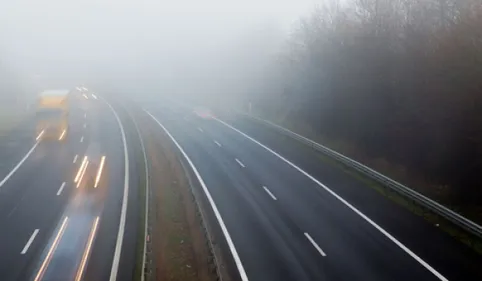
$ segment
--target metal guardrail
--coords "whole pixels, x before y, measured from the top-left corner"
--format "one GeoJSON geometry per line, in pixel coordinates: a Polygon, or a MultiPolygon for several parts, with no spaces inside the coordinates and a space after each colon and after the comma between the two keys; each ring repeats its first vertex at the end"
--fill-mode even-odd
{"type": "Polygon", "coordinates": [[[481,238],[482,238],[482,226],[479,225],[446,207],[413,190],[406,186],[393,180],[366,166],[337,152],[300,135],[280,126],[260,118],[245,113],[241,113],[244,115],[268,126],[287,136],[299,141],[328,156],[342,163],[347,166],[356,170],[405,197],[415,202],[423,207],[444,218],[456,225],[481,238]]]}

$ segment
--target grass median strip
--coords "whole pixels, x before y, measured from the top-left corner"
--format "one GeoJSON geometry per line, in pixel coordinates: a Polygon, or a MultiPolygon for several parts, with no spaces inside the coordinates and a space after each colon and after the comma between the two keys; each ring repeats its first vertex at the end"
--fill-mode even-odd
{"type": "Polygon", "coordinates": [[[201,227],[202,223],[196,212],[197,207],[190,193],[190,187],[181,165],[168,141],[164,139],[159,129],[150,122],[138,122],[146,143],[146,150],[148,157],[150,176],[151,199],[153,215],[152,220],[152,235],[151,240],[153,251],[154,280],[165,281],[177,280],[181,281],[198,280],[203,281],[216,280],[216,274],[210,270],[208,243],[201,227]]]}
{"type": "Polygon", "coordinates": [[[145,176],[145,162],[143,153],[139,150],[140,151],[136,151],[136,163],[139,168],[139,177],[138,181],[139,191],[139,205],[140,205],[138,230],[139,232],[137,243],[136,254],[136,260],[137,260],[134,277],[135,275],[136,279],[134,280],[142,280],[141,277],[142,270],[144,270],[143,260],[144,248],[144,241],[147,237],[146,236],[144,223],[146,214],[144,210],[145,210],[145,201],[147,184],[147,180],[145,176]]]}

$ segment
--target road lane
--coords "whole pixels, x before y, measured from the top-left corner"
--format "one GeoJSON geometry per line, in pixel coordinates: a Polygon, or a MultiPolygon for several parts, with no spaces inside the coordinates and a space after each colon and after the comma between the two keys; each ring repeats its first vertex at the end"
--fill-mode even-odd
{"type": "MultiPolygon", "coordinates": [[[[266,185],[275,193],[279,203],[271,206],[288,227],[291,223],[303,233],[308,233],[317,244],[326,243],[323,248],[328,255],[319,267],[325,269],[316,278],[329,279],[344,279],[351,280],[361,276],[370,280],[443,280],[444,276],[433,274],[386,237],[328,194],[321,192],[311,180],[255,144],[251,143],[235,132],[225,129],[222,125],[207,121],[187,123],[183,121],[187,114],[174,113],[167,108],[156,110],[157,115],[166,121],[166,125],[179,140],[194,162],[202,168],[209,165],[210,168],[202,173],[203,177],[214,177],[209,188],[216,188],[216,178],[220,178],[222,173],[235,174],[240,167],[229,169],[225,167],[242,160],[246,172],[225,186],[235,186],[247,178],[252,179],[253,184],[247,184],[244,189],[263,190],[262,186],[266,185]],[[228,157],[221,165],[217,166],[209,162],[211,158],[228,157]],[[196,128],[202,128],[202,133],[196,128]]],[[[249,273],[263,277],[253,280],[275,280],[281,276],[271,276],[261,275],[270,269],[265,266],[253,271],[250,265],[254,255],[252,252],[245,253],[244,243],[240,251],[249,273]]],[[[290,260],[287,256],[276,255],[276,259],[281,263],[278,267],[289,267],[291,263],[284,263],[290,260]]],[[[229,201],[228,189],[221,190],[217,202],[229,201]]],[[[284,281],[290,275],[296,280],[301,280],[307,276],[292,274],[284,274],[284,281]]],[[[222,210],[229,215],[234,212],[230,206],[222,210]]],[[[463,275],[465,267],[459,267],[456,272],[463,275]]],[[[256,198],[246,199],[252,204],[260,195],[256,194],[256,198]]],[[[233,220],[238,224],[243,220],[236,216],[233,220]]],[[[250,236],[248,228],[242,228],[246,236],[250,236]]],[[[269,203],[259,203],[264,206],[270,206],[269,203]]],[[[244,237],[240,240],[256,239],[244,237]]],[[[226,219],[229,226],[231,219],[226,219]]],[[[238,240],[234,239],[236,243],[243,243],[238,240]]],[[[305,245],[306,253],[310,250],[305,245]]],[[[310,245],[317,253],[317,248],[310,245]]],[[[453,271],[442,268],[446,272],[453,271]]],[[[235,200],[241,200],[239,195],[235,200]]],[[[259,238],[258,231],[255,237],[259,238]]],[[[288,240],[283,243],[292,243],[288,240]]],[[[233,236],[237,236],[235,230],[233,236]]]]}
{"type": "Polygon", "coordinates": [[[74,198],[69,205],[56,229],[53,233],[39,260],[37,269],[33,271],[32,280],[39,276],[39,280],[50,281],[74,280],[78,276],[83,275],[83,270],[79,271],[84,255],[88,258],[90,251],[86,251],[90,240],[95,238],[95,231],[92,235],[93,226],[97,219],[96,215],[99,211],[100,205],[95,195],[85,190],[81,192],[76,193],[74,198]],[[56,237],[61,230],[62,235],[58,240],[56,237]],[[68,218],[68,224],[64,225],[65,218],[68,218]]]}
{"type": "MultiPolygon", "coordinates": [[[[69,186],[65,187],[62,195],[56,195],[65,178],[71,177],[72,167],[71,160],[74,155],[73,151],[81,149],[67,141],[66,143],[48,142],[41,141],[32,153],[18,168],[14,174],[5,182],[0,191],[0,239],[0,275],[3,280],[25,280],[35,261],[49,237],[68,199],[70,192],[69,186]],[[25,244],[32,233],[37,228],[38,232],[26,251],[22,254],[25,244]]],[[[35,136],[31,136],[32,141],[35,136]]]]}
{"type": "MultiPolygon", "coordinates": [[[[340,202],[330,194],[320,190],[315,183],[296,170],[263,151],[256,146],[237,137],[229,138],[229,134],[222,132],[226,144],[225,149],[237,157],[243,156],[243,160],[249,168],[248,175],[271,187],[272,191],[276,193],[280,207],[280,215],[291,218],[302,230],[306,231],[320,243],[324,241],[323,249],[329,254],[330,258],[326,261],[330,266],[327,276],[332,279],[342,275],[346,278],[354,278],[361,275],[368,280],[383,280],[390,279],[396,276],[402,280],[414,279],[433,280],[446,280],[437,272],[433,272],[433,268],[426,269],[415,259],[400,248],[382,233],[340,202]],[[401,267],[410,270],[400,270],[401,267]],[[349,273],[344,271],[349,268],[349,273]]],[[[216,123],[216,128],[209,128],[216,138],[220,139],[219,130],[216,123]]]]}
{"type": "Polygon", "coordinates": [[[62,177],[69,176],[69,167],[64,165],[67,152],[58,150],[45,152],[44,147],[40,147],[37,155],[32,163],[27,163],[28,167],[19,168],[18,174],[9,181],[5,186],[22,189],[0,197],[1,210],[0,223],[2,230],[0,234],[0,274],[3,280],[21,280],[21,274],[29,264],[31,258],[35,256],[39,248],[45,241],[65,203],[69,196],[56,196],[56,192],[62,181],[62,177]],[[38,236],[24,258],[18,255],[29,234],[34,229],[40,229],[38,236]],[[40,157],[44,151],[48,156],[40,157]],[[9,212],[3,212],[6,207],[9,212]]]}
{"type": "MultiPolygon", "coordinates": [[[[116,275],[116,280],[132,280],[136,264],[135,255],[135,248],[137,240],[137,216],[137,179],[138,173],[134,164],[129,165],[129,175],[133,175],[128,182],[128,191],[125,214],[125,227],[120,230],[120,224],[124,201],[125,191],[125,168],[124,145],[122,138],[122,133],[116,118],[112,111],[107,105],[103,104],[103,110],[99,112],[97,118],[100,127],[99,136],[99,142],[106,157],[106,162],[102,176],[106,181],[104,186],[99,190],[104,201],[96,238],[92,246],[92,252],[85,271],[84,280],[111,280],[113,264],[116,255],[117,239],[119,231],[123,231],[123,237],[116,275]]],[[[128,117],[123,108],[116,103],[112,103],[113,108],[117,113],[126,132],[126,138],[128,154],[136,143],[137,132],[133,131],[128,117]]],[[[96,102],[103,103],[101,97],[96,102]]]]}
{"type": "MultiPolygon", "coordinates": [[[[309,148],[290,138],[282,136],[271,130],[242,116],[238,116],[234,118],[228,118],[229,123],[276,151],[334,190],[341,196],[393,235],[406,246],[411,249],[450,280],[482,280],[482,272],[480,268],[482,257],[469,248],[435,226],[401,206],[388,199],[364,183],[338,167],[321,160],[320,155],[309,148]]],[[[225,131],[226,134],[230,134],[237,139],[236,132],[225,131]]]]}
{"type": "MultiPolygon", "coordinates": [[[[0,226],[2,230],[0,234],[0,274],[2,280],[28,280],[37,270],[43,256],[42,251],[47,248],[49,239],[54,239],[56,225],[61,221],[62,215],[67,212],[73,219],[71,228],[63,230],[69,236],[77,238],[80,231],[76,230],[70,235],[72,227],[80,225],[75,218],[82,214],[80,210],[72,211],[75,200],[70,200],[72,192],[75,186],[72,182],[80,163],[71,160],[77,155],[83,155],[90,150],[92,130],[88,121],[97,121],[90,119],[84,120],[85,110],[96,110],[95,106],[82,109],[73,103],[70,113],[69,123],[70,130],[63,135],[62,142],[40,140],[38,146],[31,150],[30,154],[6,180],[0,190],[0,226]],[[84,142],[79,144],[78,139],[84,135],[84,142]],[[71,207],[64,211],[68,201],[71,207]],[[85,122],[88,126],[82,126],[85,122]]],[[[42,275],[45,280],[64,275],[67,270],[65,265],[61,266],[61,270],[56,270],[56,261],[42,275]]],[[[64,251],[64,255],[60,258],[62,262],[74,262],[70,265],[75,268],[76,264],[74,252],[69,256],[64,256],[70,251],[64,251]]],[[[31,126],[30,138],[32,143],[36,138],[32,133],[35,126],[31,126]]],[[[55,248],[66,248],[59,238],[58,244],[55,248]]],[[[57,261],[59,256],[52,255],[49,259],[57,261]]],[[[98,212],[98,208],[91,207],[87,210],[98,212]]],[[[80,200],[85,204],[90,201],[84,198],[80,200]]],[[[84,249],[78,249],[81,255],[84,249]]],[[[66,280],[63,276],[59,280],[66,280]]],[[[98,187],[102,185],[101,179],[98,187]]],[[[83,255],[80,263],[84,260],[83,255]]]]}
{"type": "MultiPolygon", "coordinates": [[[[248,276],[250,280],[322,280],[323,272],[319,259],[319,254],[315,251],[306,251],[308,242],[301,231],[289,221],[284,220],[277,214],[271,198],[250,178],[245,176],[243,171],[233,158],[217,154],[209,148],[220,149],[210,141],[209,146],[198,145],[195,135],[187,133],[183,137],[179,137],[178,141],[192,160],[208,187],[232,237],[248,276]]],[[[171,133],[175,137],[180,135],[180,127],[170,124],[171,133]]]]}
{"type": "Polygon", "coordinates": [[[59,217],[56,231],[51,231],[49,243],[44,245],[42,253],[37,259],[34,268],[30,272],[30,277],[33,281],[37,275],[41,276],[40,280],[108,280],[110,276],[110,270],[114,256],[115,244],[115,237],[118,233],[124,182],[124,174],[123,147],[120,131],[115,117],[106,104],[98,101],[85,107],[89,114],[82,112],[83,119],[87,119],[88,126],[81,126],[84,121],[79,122],[81,130],[71,137],[73,143],[84,148],[78,154],[72,154],[69,160],[72,163],[72,158],[77,156],[78,160],[73,164],[68,164],[76,168],[69,177],[66,187],[71,185],[72,195],[67,207],[60,217],[68,219],[68,224],[64,226],[63,221],[59,217]],[[80,136],[85,136],[83,143],[78,142],[80,136]],[[57,235],[62,228],[62,234],[57,240],[57,235]]]}

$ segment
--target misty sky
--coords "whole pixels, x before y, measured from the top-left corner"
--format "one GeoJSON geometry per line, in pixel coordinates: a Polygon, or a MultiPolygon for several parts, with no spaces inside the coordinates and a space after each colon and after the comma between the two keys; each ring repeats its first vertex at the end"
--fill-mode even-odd
{"type": "MultiPolygon", "coordinates": [[[[316,4],[315,0],[263,0],[225,1],[219,0],[185,1],[91,1],[62,1],[58,0],[26,1],[19,0],[1,4],[0,15],[0,60],[10,68],[43,77],[50,82],[63,79],[72,83],[75,79],[91,81],[102,76],[104,80],[128,78],[141,81],[188,79],[206,84],[213,83],[206,73],[223,73],[227,75],[237,76],[233,68],[248,69],[252,66],[245,61],[250,58],[254,61],[276,49],[294,22],[316,4]],[[227,74],[227,70],[234,71],[227,74]]],[[[224,77],[229,80],[234,77],[224,77]]]]}

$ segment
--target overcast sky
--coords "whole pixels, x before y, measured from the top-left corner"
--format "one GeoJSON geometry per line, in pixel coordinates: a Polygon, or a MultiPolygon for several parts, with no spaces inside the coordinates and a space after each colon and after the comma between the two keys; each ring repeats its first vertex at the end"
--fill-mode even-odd
{"type": "MultiPolygon", "coordinates": [[[[123,0],[111,1],[94,0],[74,1],[55,0],[29,1],[2,1],[0,12],[0,60],[11,68],[42,75],[51,79],[67,77],[71,80],[78,75],[79,80],[91,79],[92,73],[114,77],[124,75],[178,77],[181,72],[190,73],[193,78],[200,78],[200,69],[212,67],[219,70],[227,67],[234,62],[231,57],[250,57],[249,52],[264,53],[271,51],[298,18],[309,11],[315,4],[315,0],[249,0],[227,1],[217,0],[127,1],[123,0]]],[[[250,65],[238,66],[244,69],[250,65]]]]}

